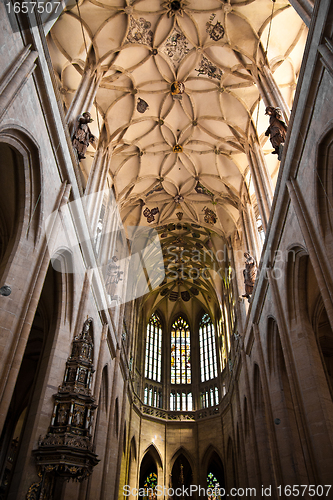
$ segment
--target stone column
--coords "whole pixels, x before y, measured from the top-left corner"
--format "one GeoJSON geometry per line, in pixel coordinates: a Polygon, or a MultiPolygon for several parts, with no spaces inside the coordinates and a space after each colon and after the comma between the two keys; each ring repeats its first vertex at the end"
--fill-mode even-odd
{"type": "Polygon", "coordinates": [[[281,110],[285,121],[288,126],[290,115],[290,110],[277,84],[270,68],[265,64],[259,71],[259,78],[264,86],[267,90],[267,95],[269,102],[269,106],[279,107],[281,110]]]}
{"type": "Polygon", "coordinates": [[[278,86],[275,80],[271,70],[268,65],[262,63],[261,65],[253,70],[252,75],[257,86],[261,97],[264,103],[265,107],[269,106],[278,107],[281,109],[284,119],[287,125],[288,125],[290,114],[290,110],[282,95],[278,86]]]}
{"type": "Polygon", "coordinates": [[[69,108],[66,116],[66,120],[69,126],[71,134],[76,118],[84,112],[89,111],[95,98],[103,74],[100,68],[96,67],[96,59],[93,51],[91,50],[87,58],[81,81],[69,108]]]}
{"type": "Polygon", "coordinates": [[[92,229],[96,227],[99,219],[103,198],[105,188],[106,190],[108,168],[110,163],[111,155],[107,147],[105,138],[102,139],[103,131],[97,149],[89,176],[85,192],[85,195],[88,196],[87,201],[87,212],[92,229]]]}
{"type": "Polygon", "coordinates": [[[272,199],[271,188],[269,184],[269,179],[265,162],[261,153],[259,146],[255,144],[248,152],[247,156],[248,156],[250,170],[253,180],[255,192],[259,210],[261,217],[264,230],[266,233],[270,212],[272,199]]]}

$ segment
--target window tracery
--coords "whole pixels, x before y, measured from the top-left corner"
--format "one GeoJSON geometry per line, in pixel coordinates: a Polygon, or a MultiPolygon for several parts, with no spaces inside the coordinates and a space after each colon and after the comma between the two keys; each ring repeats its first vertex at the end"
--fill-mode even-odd
{"type": "Polygon", "coordinates": [[[217,386],[215,385],[216,386],[205,387],[203,391],[201,391],[200,396],[200,400],[201,408],[206,408],[218,405],[219,403],[219,390],[217,386]]]}
{"type": "Polygon", "coordinates": [[[190,329],[188,324],[183,317],[179,316],[174,322],[171,329],[171,384],[191,384],[191,371],[190,348],[190,329]]]}
{"type": "Polygon", "coordinates": [[[161,381],[161,368],[162,334],[162,327],[161,322],[157,314],[153,313],[151,317],[147,326],[146,350],[145,355],[145,378],[159,382],[161,381]]]}
{"type": "Polygon", "coordinates": [[[216,353],[215,330],[213,324],[209,315],[206,312],[202,317],[199,328],[200,361],[201,375],[201,382],[207,381],[217,377],[217,360],[216,353]]]}
{"type": "Polygon", "coordinates": [[[172,391],[170,394],[170,410],[173,411],[192,411],[193,409],[193,399],[192,392],[180,391],[172,391]]]}

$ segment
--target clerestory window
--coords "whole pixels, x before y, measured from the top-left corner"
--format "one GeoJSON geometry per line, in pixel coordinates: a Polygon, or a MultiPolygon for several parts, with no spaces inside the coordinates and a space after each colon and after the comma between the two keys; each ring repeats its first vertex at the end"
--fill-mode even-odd
{"type": "Polygon", "coordinates": [[[201,376],[201,382],[203,382],[216,378],[218,374],[217,369],[217,360],[216,349],[215,332],[213,324],[209,315],[205,313],[202,317],[199,327],[200,360],[201,376]]]}
{"type": "Polygon", "coordinates": [[[191,384],[191,371],[190,348],[190,329],[188,324],[184,318],[180,315],[174,322],[171,329],[171,384],[191,384]]]}
{"type": "Polygon", "coordinates": [[[157,382],[161,382],[161,358],[162,336],[162,329],[161,322],[159,316],[154,312],[151,317],[147,326],[146,350],[145,355],[145,378],[156,381],[157,382]]]}

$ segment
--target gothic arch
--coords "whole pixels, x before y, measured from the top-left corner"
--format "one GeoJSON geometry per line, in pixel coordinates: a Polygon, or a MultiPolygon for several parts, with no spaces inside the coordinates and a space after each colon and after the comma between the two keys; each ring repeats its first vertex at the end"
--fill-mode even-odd
{"type": "Polygon", "coordinates": [[[163,469],[161,457],[159,452],[153,443],[144,451],[141,461],[139,472],[139,486],[140,488],[144,487],[145,481],[148,475],[153,472],[157,475],[157,485],[163,485],[162,477],[163,473],[163,469]]]}
{"type": "Polygon", "coordinates": [[[267,353],[268,367],[268,371],[271,378],[276,370],[276,359],[275,344],[275,340],[277,324],[275,319],[272,315],[267,318],[267,324],[266,328],[267,332],[267,353]]]}
{"type": "MultiPolygon", "coordinates": [[[[53,269],[59,273],[61,281],[62,293],[64,298],[62,304],[62,312],[63,322],[69,321],[70,331],[74,321],[74,302],[75,298],[74,293],[74,279],[75,275],[74,273],[75,265],[72,251],[67,248],[61,248],[56,251],[51,258],[51,262],[53,269]]],[[[91,324],[91,330],[93,330],[93,326],[91,324]]]]}
{"type": "MultiPolygon", "coordinates": [[[[306,249],[300,245],[288,247],[287,269],[286,276],[286,288],[287,292],[286,296],[289,324],[291,325],[292,321],[296,319],[299,313],[300,308],[299,299],[299,275],[306,272],[305,265],[305,260],[308,255],[306,249]]],[[[300,285],[304,287],[304,283],[300,285]]]]}
{"type": "Polygon", "coordinates": [[[222,458],[221,460],[220,454],[218,450],[213,444],[209,444],[206,449],[203,455],[202,462],[201,460],[202,466],[206,466],[210,459],[212,454],[216,453],[219,458],[221,461],[222,464],[222,458]]]}
{"type": "Polygon", "coordinates": [[[157,308],[151,311],[150,310],[149,316],[146,321],[146,328],[153,314],[155,314],[159,319],[161,323],[162,327],[162,330],[165,326],[165,320],[164,315],[161,310],[157,307],[157,308]]]}
{"type": "Polygon", "coordinates": [[[17,126],[0,129],[0,141],[1,157],[3,161],[7,161],[13,165],[13,169],[7,167],[1,175],[2,182],[1,187],[3,192],[1,198],[1,204],[5,204],[5,210],[8,218],[8,213],[14,212],[11,223],[16,225],[15,232],[15,240],[11,246],[11,253],[15,253],[17,246],[23,234],[27,237],[32,239],[34,246],[38,243],[41,234],[43,209],[44,201],[42,193],[43,179],[42,175],[40,155],[38,146],[27,130],[17,126]],[[11,195],[13,199],[8,199],[11,195]],[[7,193],[4,191],[8,189],[7,193]]]}
{"type": "Polygon", "coordinates": [[[207,476],[208,472],[213,472],[215,476],[218,480],[221,487],[225,487],[224,468],[223,462],[221,458],[220,454],[216,447],[210,444],[207,448],[203,456],[201,463],[201,469],[203,477],[202,478],[202,483],[206,486],[205,481],[207,481],[207,476]]]}
{"type": "Polygon", "coordinates": [[[175,312],[170,316],[169,325],[168,331],[171,331],[171,329],[176,320],[180,317],[181,317],[185,320],[188,325],[190,329],[191,334],[193,333],[193,329],[191,325],[191,322],[186,312],[182,310],[183,311],[179,311],[175,312]]]}
{"type": "Polygon", "coordinates": [[[194,471],[189,455],[182,446],[175,454],[170,462],[171,473],[172,487],[174,489],[184,486],[186,489],[193,483],[194,471]]]}
{"type": "Polygon", "coordinates": [[[127,475],[128,479],[128,484],[132,487],[134,487],[137,470],[137,449],[135,436],[132,436],[129,447],[128,467],[128,471],[127,475]]]}
{"type": "Polygon", "coordinates": [[[183,455],[188,461],[191,467],[192,471],[194,470],[194,462],[189,452],[182,446],[174,453],[170,461],[170,467],[172,470],[173,465],[180,455],[183,455]]]}
{"type": "Polygon", "coordinates": [[[261,452],[260,455],[260,462],[261,478],[263,482],[269,484],[271,461],[269,442],[269,436],[267,427],[266,410],[260,370],[259,366],[255,362],[253,369],[253,394],[254,420],[256,441],[261,452]]]}
{"type": "Polygon", "coordinates": [[[229,436],[227,444],[226,459],[226,482],[228,490],[236,486],[237,482],[236,477],[236,469],[235,464],[234,447],[233,442],[230,436],[229,436]]]}
{"type": "Polygon", "coordinates": [[[160,453],[156,446],[152,443],[146,448],[142,455],[141,463],[141,465],[144,458],[147,454],[151,454],[154,459],[155,460],[157,465],[162,469],[163,469],[162,460],[161,454],[160,453]]]}
{"type": "Polygon", "coordinates": [[[333,397],[333,333],[327,314],[321,294],[317,300],[312,318],[312,323],[315,334],[325,373],[332,399],[333,397]]]}
{"type": "Polygon", "coordinates": [[[317,151],[316,165],[315,174],[314,185],[317,186],[317,218],[319,227],[324,240],[332,241],[333,223],[333,130],[332,123],[330,123],[329,128],[320,142],[317,151]]]}

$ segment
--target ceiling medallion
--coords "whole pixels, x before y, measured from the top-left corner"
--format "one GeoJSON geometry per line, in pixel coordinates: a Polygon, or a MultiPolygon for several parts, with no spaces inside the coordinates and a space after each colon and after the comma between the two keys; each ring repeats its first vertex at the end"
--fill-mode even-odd
{"type": "Polygon", "coordinates": [[[179,153],[183,152],[183,149],[181,145],[179,144],[177,144],[173,146],[173,152],[178,153],[179,153]]]}
{"type": "Polygon", "coordinates": [[[139,97],[138,99],[137,106],[137,111],[141,113],[144,113],[149,107],[148,103],[139,97]]]}
{"type": "Polygon", "coordinates": [[[171,94],[173,97],[173,99],[176,99],[181,100],[182,98],[182,94],[183,94],[185,90],[185,86],[183,82],[180,82],[176,81],[172,83],[170,88],[171,94]]]}
{"type": "Polygon", "coordinates": [[[190,52],[190,50],[193,46],[189,42],[184,34],[176,27],[161,47],[160,51],[170,58],[175,68],[177,68],[186,55],[190,52]]]}
{"type": "Polygon", "coordinates": [[[206,223],[214,225],[217,221],[217,217],[215,213],[213,211],[206,207],[204,207],[203,210],[204,214],[205,212],[204,220],[206,223]]]}
{"type": "Polygon", "coordinates": [[[183,216],[183,213],[181,212],[177,212],[176,215],[179,220],[182,220],[183,216]]]}
{"type": "Polygon", "coordinates": [[[203,56],[202,57],[198,70],[197,68],[194,70],[198,72],[198,76],[203,75],[207,76],[209,78],[214,78],[218,80],[221,80],[222,74],[223,74],[221,70],[214,65],[207,57],[203,56]]]}
{"type": "Polygon", "coordinates": [[[162,6],[167,9],[168,13],[167,11],[168,17],[169,17],[173,16],[177,14],[181,16],[183,16],[184,11],[184,7],[189,3],[185,0],[168,0],[164,2],[163,2],[162,6]]]}
{"type": "Polygon", "coordinates": [[[147,222],[150,223],[154,221],[155,219],[155,217],[154,217],[159,211],[158,207],[156,207],[150,210],[148,207],[146,207],[143,212],[143,215],[147,218],[147,222]]]}
{"type": "Polygon", "coordinates": [[[223,38],[225,31],[223,26],[218,20],[214,25],[212,21],[216,18],[216,14],[212,14],[209,19],[209,22],[206,23],[206,31],[209,35],[212,40],[217,41],[221,40],[223,38]]]}

